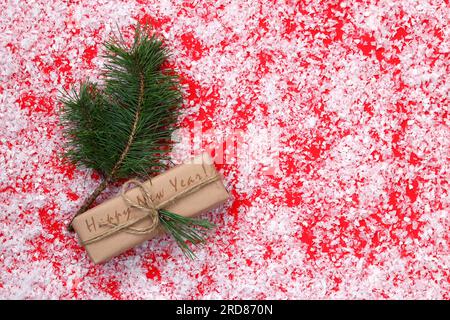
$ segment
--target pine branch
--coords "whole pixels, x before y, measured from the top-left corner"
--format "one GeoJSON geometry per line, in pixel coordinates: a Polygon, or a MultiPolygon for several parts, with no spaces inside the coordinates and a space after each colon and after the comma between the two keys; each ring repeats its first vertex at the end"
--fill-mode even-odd
{"type": "Polygon", "coordinates": [[[144,29],[137,27],[132,47],[126,45],[124,40],[113,39],[105,44],[106,52],[105,56],[106,62],[103,72],[105,80],[102,88],[88,81],[81,85],[79,92],[66,93],[63,98],[62,123],[67,141],[65,157],[75,164],[93,169],[102,175],[102,182],[84,202],[75,216],[85,212],[107,186],[121,178],[132,178],[138,176],[149,176],[159,172],[163,166],[171,147],[171,135],[174,130],[182,100],[181,92],[177,76],[160,66],[168,59],[169,53],[160,40],[153,36],[149,37],[144,29]]]}

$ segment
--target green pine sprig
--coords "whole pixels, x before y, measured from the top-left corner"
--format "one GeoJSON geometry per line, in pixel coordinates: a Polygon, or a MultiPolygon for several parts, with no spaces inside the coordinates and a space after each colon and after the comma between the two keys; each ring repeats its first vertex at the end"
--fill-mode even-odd
{"type": "MultiPolygon", "coordinates": [[[[104,45],[106,62],[102,71],[103,81],[102,86],[89,81],[81,84],[79,90],[65,91],[62,96],[61,124],[66,141],[64,157],[76,165],[92,169],[101,175],[102,181],[94,191],[88,196],[75,215],[79,215],[88,209],[105,188],[120,179],[128,179],[138,177],[149,177],[158,173],[165,167],[165,162],[170,160],[168,156],[172,146],[171,135],[175,129],[182,100],[181,88],[178,77],[174,72],[162,66],[171,54],[156,35],[148,36],[148,28],[137,26],[133,43],[129,46],[121,35],[112,39],[104,45]]],[[[212,225],[202,220],[185,218],[167,211],[162,211],[161,220],[162,224],[174,237],[185,253],[187,241],[196,244],[203,242],[202,233],[194,229],[198,227],[209,229],[212,225]]]]}
{"type": "Polygon", "coordinates": [[[206,231],[215,227],[216,226],[207,220],[191,218],[182,216],[163,209],[158,210],[160,223],[167,232],[172,235],[184,254],[189,258],[194,259],[195,255],[187,243],[188,242],[196,246],[203,245],[205,242],[206,231]]]}

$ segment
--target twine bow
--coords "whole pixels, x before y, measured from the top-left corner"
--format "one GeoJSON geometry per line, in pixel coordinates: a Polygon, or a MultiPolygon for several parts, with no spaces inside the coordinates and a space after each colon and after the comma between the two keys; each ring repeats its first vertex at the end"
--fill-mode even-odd
{"type": "Polygon", "coordinates": [[[144,228],[134,228],[129,225],[126,229],[127,232],[135,234],[146,234],[151,232],[156,229],[159,221],[158,208],[156,207],[151,199],[151,196],[149,191],[144,184],[137,180],[133,179],[128,181],[122,186],[120,195],[125,202],[130,208],[134,208],[138,209],[147,213],[144,217],[150,218],[151,222],[149,226],[144,228]],[[129,185],[134,184],[141,190],[143,198],[143,205],[138,201],[135,202],[129,198],[126,194],[129,185]]]}
{"type": "Polygon", "coordinates": [[[102,226],[106,226],[110,228],[99,234],[80,243],[85,246],[99,241],[120,231],[132,234],[141,235],[149,234],[155,231],[161,224],[165,230],[172,234],[182,249],[187,250],[189,255],[192,253],[183,240],[187,240],[195,244],[203,242],[202,232],[193,228],[200,227],[207,229],[211,229],[214,225],[205,220],[189,218],[162,209],[168,207],[176,201],[189,195],[209,184],[220,179],[220,176],[215,175],[206,179],[200,183],[185,190],[156,205],[151,201],[151,194],[147,187],[140,181],[132,179],[124,183],[120,191],[120,195],[129,208],[135,208],[146,213],[146,214],[136,219],[123,223],[114,223],[109,221],[102,224],[102,226]],[[140,189],[143,201],[134,201],[125,194],[132,183],[140,189]],[[145,219],[149,219],[150,222],[148,226],[141,228],[132,227],[133,225],[145,219]]]}

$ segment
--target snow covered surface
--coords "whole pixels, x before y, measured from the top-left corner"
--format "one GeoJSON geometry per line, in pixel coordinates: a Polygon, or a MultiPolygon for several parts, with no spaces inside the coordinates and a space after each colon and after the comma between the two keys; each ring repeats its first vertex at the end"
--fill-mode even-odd
{"type": "MultiPolygon", "coordinates": [[[[450,5],[448,0],[424,1],[178,1],[95,1],[1,0],[0,12],[0,298],[106,299],[155,298],[231,299],[346,298],[394,299],[403,298],[450,298],[449,212],[450,208],[450,117],[449,113],[450,67],[450,5]],[[155,31],[164,36],[173,53],[172,63],[181,75],[185,91],[185,104],[173,156],[175,164],[204,149],[213,151],[233,197],[225,206],[205,215],[218,225],[204,248],[195,249],[199,259],[189,262],[168,236],[149,241],[101,266],[92,265],[73,234],[65,232],[65,224],[87,195],[100,181],[92,171],[75,168],[60,161],[62,138],[58,120],[58,90],[69,87],[86,78],[97,80],[103,43],[117,27],[128,33],[136,21],[153,24],[155,31]],[[226,161],[219,160],[223,148],[226,161]]],[[[117,185],[101,196],[106,199],[118,191],[117,185]]]]}

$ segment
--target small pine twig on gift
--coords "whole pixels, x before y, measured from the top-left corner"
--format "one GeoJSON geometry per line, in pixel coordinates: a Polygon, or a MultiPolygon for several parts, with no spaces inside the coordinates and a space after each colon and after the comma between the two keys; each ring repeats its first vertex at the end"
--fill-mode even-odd
{"type": "Polygon", "coordinates": [[[215,227],[215,225],[204,219],[196,219],[182,216],[160,208],[159,213],[159,219],[160,223],[167,232],[172,235],[183,252],[188,258],[194,259],[195,255],[186,242],[189,242],[196,246],[204,244],[205,242],[206,231],[215,227]]]}

